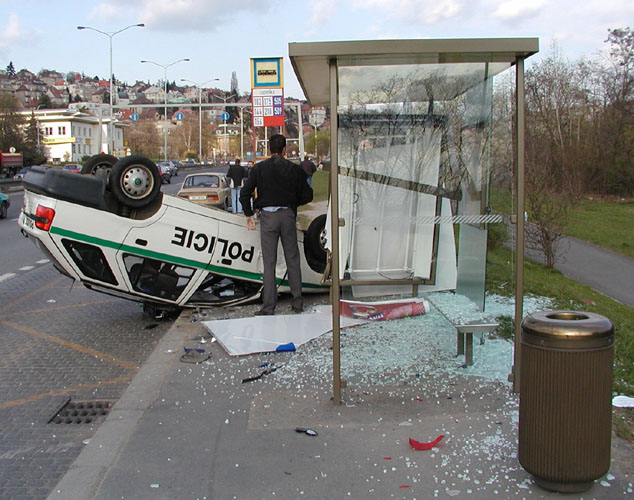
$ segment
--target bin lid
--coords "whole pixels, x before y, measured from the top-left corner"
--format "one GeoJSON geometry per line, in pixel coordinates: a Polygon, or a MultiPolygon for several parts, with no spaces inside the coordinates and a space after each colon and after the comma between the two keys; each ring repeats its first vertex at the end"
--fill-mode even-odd
{"type": "Polygon", "coordinates": [[[611,346],[614,342],[614,326],[609,319],[596,313],[576,311],[543,311],[528,315],[523,319],[521,327],[522,337],[522,342],[534,345],[555,347],[567,349],[576,349],[599,348],[611,346]]]}

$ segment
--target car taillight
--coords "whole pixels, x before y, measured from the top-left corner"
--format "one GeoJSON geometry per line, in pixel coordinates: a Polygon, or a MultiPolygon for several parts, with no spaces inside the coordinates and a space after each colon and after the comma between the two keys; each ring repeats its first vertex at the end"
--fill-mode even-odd
{"type": "Polygon", "coordinates": [[[212,200],[217,201],[219,198],[217,194],[211,194],[207,196],[209,197],[208,198],[212,200]]]}
{"type": "Polygon", "coordinates": [[[35,219],[35,226],[40,229],[47,231],[49,230],[55,215],[55,210],[44,206],[38,205],[36,210],[35,219]]]}

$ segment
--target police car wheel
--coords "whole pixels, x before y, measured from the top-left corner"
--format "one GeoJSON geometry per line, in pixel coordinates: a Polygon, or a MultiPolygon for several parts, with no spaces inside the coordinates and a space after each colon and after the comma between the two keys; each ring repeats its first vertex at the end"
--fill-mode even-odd
{"type": "Polygon", "coordinates": [[[304,253],[308,264],[314,272],[322,273],[325,268],[327,260],[327,252],[325,247],[326,223],[326,215],[322,214],[314,219],[309,226],[305,233],[304,240],[304,253]]]}
{"type": "Polygon", "coordinates": [[[108,181],[109,187],[116,199],[123,205],[132,208],[141,208],[151,203],[160,193],[161,180],[158,169],[154,163],[146,157],[139,155],[134,155],[118,160],[112,169],[108,181]]]}
{"type": "Polygon", "coordinates": [[[86,174],[95,175],[100,170],[105,170],[108,176],[113,166],[117,163],[118,159],[112,155],[102,153],[92,156],[84,163],[82,167],[81,174],[86,174]]]}

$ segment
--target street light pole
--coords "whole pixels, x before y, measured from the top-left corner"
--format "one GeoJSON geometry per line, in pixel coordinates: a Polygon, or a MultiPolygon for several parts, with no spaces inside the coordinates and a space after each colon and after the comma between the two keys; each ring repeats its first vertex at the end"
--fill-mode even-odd
{"type": "Polygon", "coordinates": [[[77,30],[91,30],[107,36],[109,39],[109,53],[110,73],[109,77],[110,87],[109,112],[110,110],[109,133],[108,132],[110,154],[114,154],[114,150],[115,142],[113,134],[113,123],[114,119],[113,108],[113,61],[112,38],[116,35],[132,27],[144,27],[144,23],[140,23],[136,24],[133,24],[114,32],[107,32],[88,26],[77,26],[77,30]]]}
{"type": "MultiPolygon", "coordinates": [[[[211,94],[215,97],[219,99],[222,99],[224,103],[226,109],[226,103],[228,99],[237,95],[238,94],[234,93],[227,97],[223,97],[216,94],[211,94]]],[[[224,133],[225,135],[223,141],[225,146],[224,151],[225,155],[226,154],[227,148],[227,140],[226,136],[227,132],[226,124],[226,120],[223,120],[224,124],[224,133]]]]}
{"type": "Polygon", "coordinates": [[[167,145],[168,141],[167,118],[167,109],[168,105],[167,92],[167,68],[180,62],[188,62],[191,60],[188,58],[178,60],[166,65],[160,64],[153,61],[145,60],[139,61],[142,63],[148,63],[153,64],[160,67],[164,69],[164,89],[165,103],[164,112],[164,161],[167,161],[167,145]]]}
{"type": "Polygon", "coordinates": [[[181,79],[181,81],[190,83],[194,84],[194,86],[198,87],[199,93],[199,162],[203,162],[202,137],[202,86],[203,86],[213,81],[219,81],[219,78],[214,78],[203,83],[199,84],[193,81],[185,79],[181,79]]]}

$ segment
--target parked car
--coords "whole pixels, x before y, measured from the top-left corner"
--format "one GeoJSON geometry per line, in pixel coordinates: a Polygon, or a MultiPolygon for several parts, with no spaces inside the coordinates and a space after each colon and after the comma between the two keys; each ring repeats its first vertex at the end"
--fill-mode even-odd
{"type": "Polygon", "coordinates": [[[0,218],[5,218],[7,214],[8,209],[10,205],[10,200],[9,196],[4,193],[0,193],[0,218]]]}
{"type": "Polygon", "coordinates": [[[157,163],[157,166],[161,169],[166,168],[169,172],[171,177],[177,176],[178,174],[178,167],[176,164],[177,162],[173,160],[169,160],[171,161],[162,161],[157,163]]]}
{"type": "Polygon", "coordinates": [[[169,161],[171,168],[171,175],[173,176],[177,176],[178,174],[178,168],[183,165],[182,164],[180,161],[176,160],[171,160],[169,161]]]}
{"type": "MultiPolygon", "coordinates": [[[[72,174],[59,169],[32,168],[24,180],[24,203],[18,221],[19,226],[49,258],[59,272],[95,291],[143,302],[148,313],[180,308],[242,303],[258,299],[262,283],[262,267],[259,232],[248,230],[241,215],[196,204],[186,199],[161,192],[159,172],[153,161],[139,155],[111,160],[109,175],[72,174]]],[[[314,252],[320,248],[320,235],[324,230],[326,215],[313,219],[308,231],[297,231],[301,259],[303,292],[326,292],[328,287],[320,283],[326,265],[326,258],[316,259],[314,252]]],[[[281,265],[277,271],[281,292],[289,291],[284,269],[281,265]]]]}
{"type": "Polygon", "coordinates": [[[62,167],[63,170],[76,173],[81,173],[82,167],[82,165],[78,164],[67,164],[62,167]]]}
{"type": "Polygon", "coordinates": [[[231,192],[228,179],[224,175],[209,173],[196,173],[187,176],[177,194],[180,197],[205,206],[224,208],[226,211],[231,205],[231,192]]]}
{"type": "Polygon", "coordinates": [[[24,167],[18,171],[14,176],[14,180],[22,180],[25,176],[28,171],[29,171],[30,167],[24,167]]]}
{"type": "Polygon", "coordinates": [[[159,174],[161,179],[161,183],[163,184],[167,183],[171,183],[171,167],[168,165],[158,165],[159,174]]]}

